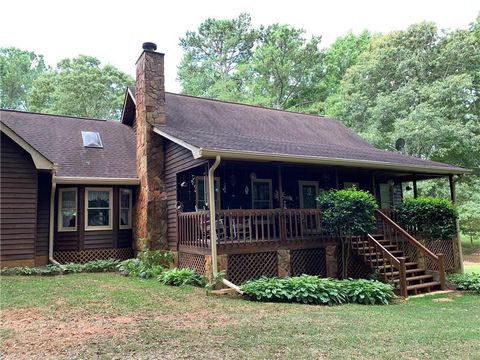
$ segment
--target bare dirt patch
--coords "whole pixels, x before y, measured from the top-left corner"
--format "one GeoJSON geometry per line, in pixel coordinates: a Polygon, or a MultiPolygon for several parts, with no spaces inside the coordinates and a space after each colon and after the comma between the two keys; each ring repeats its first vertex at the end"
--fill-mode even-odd
{"type": "Polygon", "coordinates": [[[65,320],[57,318],[55,313],[48,316],[31,309],[1,311],[1,327],[13,333],[1,343],[1,353],[7,359],[50,359],[57,358],[68,353],[72,349],[91,342],[114,336],[118,339],[120,337],[126,337],[127,333],[133,331],[135,323],[141,318],[126,316],[105,317],[88,315],[83,317],[79,314],[65,320]]]}

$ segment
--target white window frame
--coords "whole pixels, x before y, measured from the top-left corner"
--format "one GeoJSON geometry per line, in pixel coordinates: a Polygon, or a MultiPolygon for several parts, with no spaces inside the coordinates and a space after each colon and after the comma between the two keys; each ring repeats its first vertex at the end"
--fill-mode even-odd
{"type": "MultiPolygon", "coordinates": [[[[309,181],[301,180],[297,183],[299,183],[299,200],[300,208],[304,208],[304,203],[302,187],[305,186],[314,186],[315,188],[316,195],[315,196],[316,198],[320,194],[319,189],[319,182],[317,181],[309,181]]],[[[318,209],[319,204],[318,203],[318,201],[316,206],[318,209]]]]}
{"type": "Polygon", "coordinates": [[[58,193],[58,210],[57,219],[58,231],[61,232],[75,232],[77,231],[78,223],[78,189],[75,187],[71,188],[59,188],[58,193]],[[75,227],[70,227],[64,228],[63,225],[63,209],[62,205],[63,193],[65,192],[69,192],[74,190],[75,194],[75,227]]]}
{"type": "MultiPolygon", "coordinates": [[[[209,201],[208,180],[208,176],[196,176],[195,179],[195,190],[196,188],[195,197],[195,205],[196,207],[199,211],[204,210],[199,208],[199,191],[198,193],[199,186],[198,184],[200,180],[204,180],[204,198],[207,205],[211,203],[209,201]]],[[[221,208],[221,187],[220,189],[221,184],[220,177],[214,177],[214,188],[218,188],[219,190],[217,195],[215,198],[216,203],[215,204],[216,210],[220,210],[221,208]]]]}
{"type": "Polygon", "coordinates": [[[273,207],[273,202],[272,183],[272,179],[252,179],[251,182],[251,193],[252,205],[252,209],[255,209],[255,201],[264,201],[262,200],[255,200],[254,197],[254,183],[268,183],[269,185],[269,198],[270,196],[269,205],[269,209],[272,209],[273,207]]]}
{"type": "MultiPolygon", "coordinates": [[[[85,231],[106,230],[112,230],[112,226],[113,220],[112,222],[113,194],[113,188],[97,187],[86,187],[85,190],[85,231]],[[89,226],[88,223],[88,195],[89,191],[109,191],[109,224],[106,226],[89,226]]],[[[103,208],[91,208],[94,209],[105,209],[103,208]]]]}
{"type": "Polygon", "coordinates": [[[132,198],[133,194],[132,193],[132,189],[126,188],[120,188],[119,191],[118,201],[119,203],[119,229],[131,229],[132,227],[132,198]],[[129,211],[128,224],[126,225],[122,225],[121,222],[121,215],[122,209],[127,209],[127,208],[122,207],[122,201],[121,197],[123,192],[127,191],[129,195],[129,205],[128,209],[129,211]]]}

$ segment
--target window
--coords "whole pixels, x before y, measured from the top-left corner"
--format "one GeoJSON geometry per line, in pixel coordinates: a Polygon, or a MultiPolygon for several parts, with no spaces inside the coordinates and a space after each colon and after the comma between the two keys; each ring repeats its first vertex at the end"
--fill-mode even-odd
{"type": "Polygon", "coordinates": [[[269,179],[256,179],[252,181],[252,209],[268,209],[272,208],[272,181],[269,179]]]}
{"type": "Polygon", "coordinates": [[[299,192],[300,208],[305,208],[310,209],[317,208],[318,206],[317,198],[319,193],[319,185],[318,181],[299,181],[299,192]]]}
{"type": "MultiPolygon", "coordinates": [[[[196,210],[203,210],[208,209],[208,180],[207,182],[208,177],[204,176],[198,176],[195,178],[196,188],[195,186],[196,192],[196,210]]],[[[215,206],[217,210],[221,208],[220,195],[221,190],[220,187],[220,178],[216,176],[214,180],[215,202],[215,206]]]]}
{"type": "Polygon", "coordinates": [[[58,195],[58,231],[77,231],[77,188],[60,188],[58,195]]]}
{"type": "Polygon", "coordinates": [[[85,131],[81,131],[82,135],[83,143],[84,147],[104,148],[100,137],[100,134],[97,132],[85,131]]]}
{"type": "Polygon", "coordinates": [[[107,230],[112,229],[111,215],[112,203],[112,188],[86,188],[85,205],[86,230],[107,230]]]}
{"type": "Polygon", "coordinates": [[[120,189],[120,204],[119,219],[119,223],[120,229],[128,229],[132,228],[132,190],[128,189],[120,189]]]}

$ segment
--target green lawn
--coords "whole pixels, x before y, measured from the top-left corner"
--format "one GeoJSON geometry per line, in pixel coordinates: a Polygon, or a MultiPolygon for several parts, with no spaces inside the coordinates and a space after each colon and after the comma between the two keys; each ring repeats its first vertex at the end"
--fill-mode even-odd
{"type": "Polygon", "coordinates": [[[116,358],[169,359],[186,358],[310,359],[314,358],[327,359],[478,359],[480,352],[480,296],[440,295],[411,299],[405,303],[386,306],[349,305],[330,307],[290,304],[255,303],[236,298],[205,296],[204,290],[187,287],[179,288],[163,286],[153,280],[144,281],[113,274],[78,274],[52,277],[2,277],[1,282],[1,352],[9,358],[54,358],[77,359],[94,358],[105,359],[116,358]]]}
{"type": "Polygon", "coordinates": [[[464,267],[465,273],[470,273],[474,272],[476,273],[480,273],[480,263],[467,263],[469,264],[465,264],[464,267]]]}

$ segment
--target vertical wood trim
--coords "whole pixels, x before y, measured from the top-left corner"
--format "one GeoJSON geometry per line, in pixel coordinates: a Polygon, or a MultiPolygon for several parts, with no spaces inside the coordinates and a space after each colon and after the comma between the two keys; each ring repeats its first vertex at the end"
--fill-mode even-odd
{"type": "Polygon", "coordinates": [[[36,192],[35,201],[35,208],[34,229],[34,245],[33,252],[34,260],[37,255],[37,250],[38,230],[38,171],[35,171],[35,178],[36,176],[35,183],[35,194],[36,192]]]}
{"type": "Polygon", "coordinates": [[[282,169],[281,165],[278,165],[278,173],[279,199],[279,208],[283,208],[283,193],[282,174],[282,169]]]}
{"type": "Polygon", "coordinates": [[[85,247],[85,220],[86,222],[85,215],[85,186],[79,186],[78,191],[78,206],[77,221],[78,229],[77,227],[78,245],[78,250],[83,251],[85,247]]]}
{"type": "Polygon", "coordinates": [[[119,220],[119,193],[120,189],[119,186],[113,186],[113,192],[112,207],[113,205],[112,214],[113,217],[112,222],[112,247],[114,248],[118,248],[118,242],[119,220]]]}
{"type": "Polygon", "coordinates": [[[371,172],[372,189],[373,196],[376,198],[377,198],[376,183],[374,172],[371,172]]]}
{"type": "Polygon", "coordinates": [[[416,199],[418,196],[418,190],[417,185],[416,174],[413,174],[413,184],[414,198],[416,199]]]}
{"type": "Polygon", "coordinates": [[[456,191],[455,184],[453,180],[453,175],[449,175],[449,183],[451,199],[452,203],[456,204],[456,191]]]}

